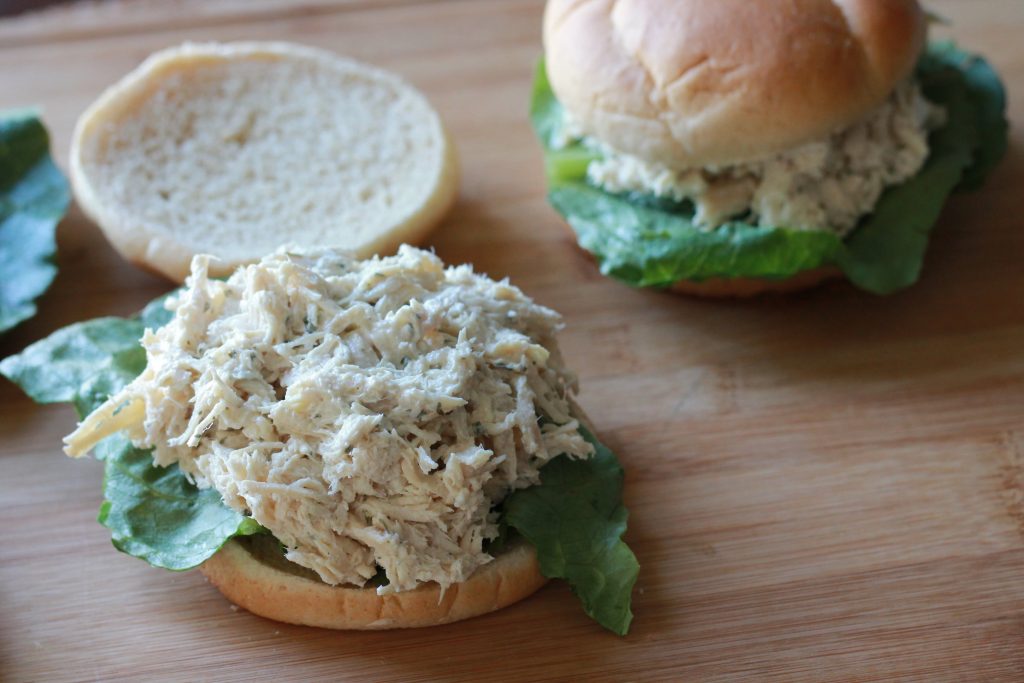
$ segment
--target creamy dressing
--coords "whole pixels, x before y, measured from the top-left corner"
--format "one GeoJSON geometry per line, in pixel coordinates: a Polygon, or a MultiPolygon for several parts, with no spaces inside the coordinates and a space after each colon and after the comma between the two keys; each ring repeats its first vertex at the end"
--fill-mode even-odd
{"type": "Polygon", "coordinates": [[[900,84],[886,102],[861,121],[822,140],[812,142],[759,161],[719,167],[675,169],[617,151],[583,133],[579,126],[567,116],[566,127],[555,146],[564,146],[578,140],[602,153],[603,157],[588,164],[587,175],[591,182],[613,193],[636,191],[678,201],[691,200],[696,208],[694,223],[704,229],[714,229],[731,219],[751,213],[754,222],[763,227],[783,227],[800,230],[823,230],[845,235],[855,227],[861,218],[873,210],[884,189],[908,179],[919,172],[929,155],[928,133],[944,123],[944,110],[925,99],[917,82],[911,80],[900,84]]]}
{"type": "Polygon", "coordinates": [[[568,401],[576,380],[562,365],[555,337],[562,320],[554,311],[534,303],[515,287],[474,273],[470,266],[447,268],[431,253],[403,245],[396,256],[359,261],[337,252],[278,252],[220,282],[208,277],[208,257],[196,256],[186,288],[168,304],[175,316],[165,327],[144,334],[147,370],[79,428],[96,439],[105,430],[93,424],[109,416],[138,414],[127,431],[137,446],[151,448],[157,465],[176,464],[202,488],[214,487],[230,507],[251,515],[286,545],[288,560],[313,570],[327,583],[362,585],[383,567],[389,582],[377,592],[405,591],[432,580],[447,588],[491,560],[482,545],[498,533],[495,505],[511,490],[539,483],[539,468],[554,456],[589,457],[593,449],[580,435],[568,401]]]}

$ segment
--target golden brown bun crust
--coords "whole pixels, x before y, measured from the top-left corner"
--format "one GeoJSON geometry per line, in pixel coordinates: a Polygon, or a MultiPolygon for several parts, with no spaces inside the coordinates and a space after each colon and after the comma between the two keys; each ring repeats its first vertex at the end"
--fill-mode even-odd
{"type": "Polygon", "coordinates": [[[714,278],[698,282],[690,281],[680,281],[670,287],[670,292],[714,298],[744,298],[767,293],[789,293],[812,288],[828,280],[842,276],[841,272],[836,267],[822,267],[815,269],[801,272],[791,277],[777,280],[760,278],[714,278]]]}
{"type": "Polygon", "coordinates": [[[897,83],[909,75],[924,45],[926,21],[916,0],[790,0],[774,3],[736,0],[548,0],[544,33],[548,75],[557,98],[588,132],[621,151],[680,168],[730,164],[761,158],[824,136],[863,117],[886,99],[897,83]]]}
{"type": "Polygon", "coordinates": [[[373,588],[337,587],[285,572],[259,561],[238,541],[232,540],[199,568],[203,574],[232,602],[257,615],[282,622],[333,629],[374,630],[431,626],[467,619],[503,608],[527,597],[544,585],[547,579],[541,574],[534,549],[524,542],[513,543],[492,562],[479,569],[466,581],[449,587],[442,597],[438,584],[425,584],[414,590],[379,596],[373,588]]]}

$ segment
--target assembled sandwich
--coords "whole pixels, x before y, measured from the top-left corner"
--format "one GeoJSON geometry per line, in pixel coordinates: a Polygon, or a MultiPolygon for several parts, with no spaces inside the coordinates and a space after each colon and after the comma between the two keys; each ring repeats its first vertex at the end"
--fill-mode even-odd
{"type": "Polygon", "coordinates": [[[621,501],[622,472],[613,454],[597,442],[572,399],[576,379],[564,366],[555,339],[561,318],[509,284],[475,274],[469,266],[447,268],[431,253],[403,245],[396,256],[359,260],[338,251],[279,251],[220,280],[210,277],[210,258],[197,255],[185,288],[133,320],[107,318],[68,327],[0,364],[0,370],[39,401],[71,400],[87,417],[65,443],[71,456],[94,452],[106,461],[105,498],[99,519],[111,529],[116,547],[164,568],[200,568],[229,599],[254,613],[287,622],[334,628],[373,629],[425,626],[463,619],[504,607],[533,593],[550,577],[565,577],[596,621],[621,634],[631,622],[630,595],[638,563],[621,539],[627,515],[621,501]]]}
{"type": "Polygon", "coordinates": [[[544,23],[545,60],[538,70],[531,110],[533,124],[545,147],[551,204],[564,216],[605,273],[633,285],[661,287],[708,295],[738,295],[805,287],[841,273],[862,289],[887,294],[917,280],[931,229],[948,194],[958,187],[976,187],[1006,149],[1005,97],[997,77],[986,63],[947,44],[926,46],[927,18],[915,0],[804,0],[783,3],[740,0],[548,0],[544,23]]]}

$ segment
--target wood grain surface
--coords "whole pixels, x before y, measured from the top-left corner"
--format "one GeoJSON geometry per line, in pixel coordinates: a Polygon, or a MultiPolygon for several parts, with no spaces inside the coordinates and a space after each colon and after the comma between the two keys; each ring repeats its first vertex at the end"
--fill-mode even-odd
{"type": "MultiPolygon", "coordinates": [[[[562,681],[1024,681],[1024,155],[1020,130],[1024,115],[1024,4],[1018,0],[947,0],[928,3],[954,24],[939,31],[990,57],[1009,85],[1013,126],[1009,156],[981,192],[956,196],[945,209],[920,285],[893,297],[876,299],[838,282],[802,295],[741,302],[709,302],[632,289],[600,277],[545,200],[540,153],[525,120],[530,78],[539,50],[539,0],[406,0],[327,2],[153,1],[76,4],[0,22],[0,106],[41,105],[63,165],[74,119],[98,93],[152,51],[188,39],[289,39],[329,48],[394,69],[422,88],[443,113],[459,146],[465,173],[460,203],[430,243],[449,262],[469,261],[494,277],[509,276],[535,298],[566,315],[563,349],[581,377],[581,401],[628,469],[629,540],[642,564],[631,635],[619,639],[587,620],[566,586],[555,583],[511,609],[459,624],[410,632],[340,633],[276,624],[234,609],[196,572],[171,574],[116,552],[95,517],[100,498],[101,466],[63,457],[58,442],[75,424],[69,407],[37,407],[6,382],[0,386],[0,675],[3,681],[111,680],[562,681]]],[[[169,285],[120,261],[92,225],[74,210],[60,227],[60,273],[37,318],[0,339],[1,357],[74,320],[135,311],[169,285]]]]}

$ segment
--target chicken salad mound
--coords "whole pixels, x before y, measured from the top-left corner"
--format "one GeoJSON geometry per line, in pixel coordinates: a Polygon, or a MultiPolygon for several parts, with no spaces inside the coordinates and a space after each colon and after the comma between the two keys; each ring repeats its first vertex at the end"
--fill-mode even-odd
{"type": "Polygon", "coordinates": [[[749,214],[759,226],[834,232],[842,236],[848,234],[865,214],[871,213],[885,189],[909,179],[920,171],[929,154],[928,134],[944,123],[945,111],[925,98],[917,81],[910,79],[899,85],[884,103],[858,122],[825,138],[760,160],[719,167],[675,169],[621,152],[587,135],[567,114],[564,132],[557,144],[563,147],[579,140],[602,155],[587,166],[587,179],[609,192],[640,192],[675,201],[692,201],[695,207],[694,224],[703,229],[713,229],[737,217],[749,214]]]}
{"type": "Polygon", "coordinates": [[[312,570],[327,584],[363,585],[382,569],[388,579],[378,593],[405,591],[432,580],[444,587],[460,582],[492,559],[483,544],[499,534],[495,506],[510,491],[539,483],[539,468],[558,454],[587,459],[594,453],[569,410],[576,379],[563,367],[554,334],[562,327],[559,314],[535,303],[514,286],[474,273],[470,266],[448,267],[428,252],[404,245],[395,256],[360,261],[335,251],[279,251],[221,281],[208,277],[209,258],[196,256],[185,289],[167,303],[175,317],[161,329],[144,333],[147,370],[108,402],[136,420],[121,419],[135,445],[151,449],[157,465],[177,464],[201,488],[216,488],[228,506],[245,513],[270,530],[286,548],[286,559],[312,570]]]}

